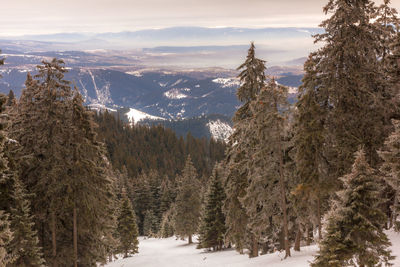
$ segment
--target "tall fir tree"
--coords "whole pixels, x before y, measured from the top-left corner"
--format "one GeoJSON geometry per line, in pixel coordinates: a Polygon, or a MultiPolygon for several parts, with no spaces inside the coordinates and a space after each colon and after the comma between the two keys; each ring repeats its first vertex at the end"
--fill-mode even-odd
{"type": "Polygon", "coordinates": [[[288,108],[287,99],[287,88],[281,85],[277,85],[275,80],[271,79],[266,87],[262,88],[257,98],[250,103],[250,108],[253,115],[249,122],[247,129],[247,136],[251,149],[249,155],[249,162],[247,166],[249,170],[248,181],[248,185],[245,197],[241,199],[243,205],[249,217],[249,229],[256,238],[260,239],[268,230],[273,232],[278,230],[283,229],[285,257],[290,256],[290,249],[288,227],[288,215],[286,185],[284,169],[284,152],[283,135],[285,131],[286,113],[288,108]]]}
{"type": "Polygon", "coordinates": [[[13,255],[15,255],[15,259],[12,264],[7,266],[24,267],[44,267],[45,263],[43,256],[42,250],[39,246],[39,241],[36,230],[34,230],[34,225],[32,216],[30,214],[30,203],[27,199],[25,189],[16,176],[15,178],[13,192],[13,207],[11,209],[11,228],[13,231],[13,240],[9,243],[9,248],[13,255]]]}
{"type": "Polygon", "coordinates": [[[226,170],[226,177],[224,183],[226,191],[226,200],[224,204],[224,212],[226,216],[227,232],[227,240],[232,243],[239,252],[243,254],[243,249],[248,247],[245,240],[251,238],[251,256],[258,256],[258,240],[254,237],[248,237],[246,233],[247,217],[246,212],[239,199],[245,196],[248,180],[248,174],[247,165],[249,149],[248,144],[244,141],[247,122],[252,115],[249,106],[250,101],[254,100],[265,83],[265,61],[255,57],[255,45],[251,43],[246,60],[243,64],[238,67],[241,72],[238,77],[241,81],[241,85],[237,91],[238,98],[243,104],[235,114],[233,119],[234,125],[234,132],[230,137],[226,154],[225,166],[226,170]]]}
{"type": "Polygon", "coordinates": [[[190,155],[189,155],[186,160],[185,166],[182,172],[182,175],[178,177],[178,184],[177,195],[175,205],[175,214],[174,223],[175,233],[179,236],[184,237],[188,237],[188,243],[191,244],[192,242],[192,237],[196,232],[198,228],[200,216],[201,202],[201,198],[199,189],[202,187],[198,179],[197,171],[193,165],[190,155]]]}
{"type": "Polygon", "coordinates": [[[319,238],[322,238],[322,224],[321,220],[324,213],[323,205],[328,199],[330,190],[335,182],[327,175],[329,168],[329,164],[326,159],[323,148],[325,143],[326,129],[325,125],[328,101],[326,91],[319,87],[320,81],[317,72],[318,59],[314,53],[310,55],[304,66],[305,73],[302,84],[299,89],[299,99],[296,105],[297,111],[295,115],[296,127],[295,140],[296,154],[295,158],[298,177],[297,184],[292,193],[295,197],[297,209],[303,209],[300,220],[310,218],[318,227],[319,238]]]}
{"type": "Polygon", "coordinates": [[[332,203],[331,210],[327,215],[324,236],[319,245],[320,249],[311,266],[315,267],[319,266],[323,267],[328,266],[347,266],[351,265],[358,266],[389,266],[390,262],[393,258],[389,248],[391,244],[388,238],[384,232],[384,226],[387,219],[385,214],[381,210],[379,206],[381,201],[379,195],[381,190],[376,172],[369,166],[364,152],[361,150],[356,153],[356,158],[350,173],[342,177],[343,185],[343,189],[337,193],[337,200],[332,203]]]}
{"type": "Polygon", "coordinates": [[[206,195],[205,203],[204,212],[201,223],[201,228],[202,230],[199,237],[200,242],[199,247],[204,248],[212,248],[215,250],[222,250],[224,243],[224,238],[226,230],[225,221],[225,215],[223,214],[222,207],[226,197],[224,190],[222,186],[222,179],[221,168],[217,164],[214,168],[213,173],[209,180],[208,191],[206,195]]]}
{"type": "Polygon", "coordinates": [[[353,155],[359,145],[364,146],[367,159],[371,166],[376,167],[380,160],[376,152],[381,146],[390,129],[390,119],[393,109],[390,91],[386,85],[384,72],[379,59],[379,51],[381,51],[381,43],[373,20],[377,18],[377,8],[371,0],[357,0],[353,1],[341,0],[330,0],[324,8],[325,14],[331,13],[333,15],[320,25],[326,32],[316,35],[316,42],[324,44],[316,53],[318,60],[315,73],[318,77],[319,99],[326,99],[325,125],[327,129],[325,138],[327,150],[324,154],[329,155],[329,161],[333,166],[331,173],[336,178],[341,176],[350,170],[353,155]]]}
{"type": "Polygon", "coordinates": [[[118,219],[118,226],[117,230],[118,232],[118,236],[120,240],[120,252],[124,254],[124,258],[128,257],[132,254],[138,253],[138,247],[139,243],[138,238],[139,232],[136,223],[136,217],[133,210],[132,205],[130,201],[126,195],[124,195],[122,201],[122,205],[120,211],[118,219]]]}
{"type": "Polygon", "coordinates": [[[143,225],[143,231],[144,235],[150,237],[154,237],[158,232],[158,223],[157,218],[154,213],[153,210],[147,210],[145,213],[145,215],[143,225]]]}
{"type": "Polygon", "coordinates": [[[13,122],[11,129],[11,136],[21,144],[19,167],[21,179],[35,196],[31,198],[32,210],[39,235],[40,244],[43,248],[45,258],[48,265],[57,266],[66,262],[71,262],[76,266],[78,261],[86,266],[95,266],[96,262],[105,261],[104,248],[104,240],[105,232],[109,229],[110,215],[110,204],[113,197],[110,185],[112,177],[106,174],[107,162],[102,144],[97,141],[91,114],[83,105],[83,101],[77,90],[73,91],[69,82],[63,79],[66,71],[63,61],[54,59],[50,62],[44,61],[42,66],[38,66],[38,73],[35,80],[28,74],[25,88],[22,93],[13,122]]]}
{"type": "Polygon", "coordinates": [[[388,137],[385,142],[385,146],[379,153],[380,157],[383,159],[383,163],[380,169],[384,175],[386,182],[393,188],[395,192],[394,201],[392,208],[393,215],[392,218],[396,230],[400,232],[400,222],[397,220],[399,215],[400,209],[400,121],[397,120],[393,120],[394,130],[388,137]]]}
{"type": "Polygon", "coordinates": [[[3,210],[0,210],[0,264],[1,266],[5,266],[10,263],[14,261],[13,255],[7,250],[8,246],[12,239],[12,233],[10,229],[10,225],[7,214],[5,214],[3,210]]]}

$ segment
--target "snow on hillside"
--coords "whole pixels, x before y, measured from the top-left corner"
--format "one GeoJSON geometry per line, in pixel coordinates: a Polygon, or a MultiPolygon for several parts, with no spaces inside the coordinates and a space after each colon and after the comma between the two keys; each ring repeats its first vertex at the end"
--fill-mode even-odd
{"type": "Polygon", "coordinates": [[[153,116],[144,112],[131,108],[130,109],[130,110],[126,115],[131,123],[132,121],[135,123],[136,123],[144,119],[162,120],[166,120],[164,118],[153,116]]]}
{"type": "Polygon", "coordinates": [[[237,78],[217,78],[211,81],[215,82],[213,83],[221,84],[223,88],[230,87],[235,87],[240,85],[240,80],[237,78]]]}
{"type": "MultiPolygon", "coordinates": [[[[188,96],[180,91],[184,90],[182,91],[188,91],[187,88],[182,89],[174,88],[164,93],[164,96],[168,98],[169,99],[180,99],[187,98],[188,96]]],[[[189,90],[190,92],[190,89],[189,90]]]]}
{"type": "Polygon", "coordinates": [[[219,119],[215,121],[211,121],[207,123],[207,126],[209,129],[212,137],[217,140],[223,140],[227,142],[229,137],[232,133],[232,127],[227,123],[223,122],[219,119]]]}
{"type": "MultiPolygon", "coordinates": [[[[106,267],[132,267],[136,266],[147,267],[156,267],[160,266],[167,267],[195,267],[199,266],[210,267],[265,267],[308,267],[316,254],[318,249],[317,245],[313,245],[308,247],[302,247],[300,252],[291,251],[292,255],[290,258],[284,259],[284,252],[277,252],[270,254],[262,255],[256,258],[249,259],[247,255],[241,255],[234,250],[225,250],[221,252],[208,252],[202,249],[196,249],[196,244],[188,245],[187,241],[177,240],[174,237],[165,239],[154,239],[156,238],[145,239],[141,237],[139,241],[139,253],[131,257],[124,259],[120,259],[106,265],[106,267]]],[[[392,263],[396,266],[400,266],[400,234],[389,230],[387,233],[392,243],[392,253],[396,258],[392,263]]]]}

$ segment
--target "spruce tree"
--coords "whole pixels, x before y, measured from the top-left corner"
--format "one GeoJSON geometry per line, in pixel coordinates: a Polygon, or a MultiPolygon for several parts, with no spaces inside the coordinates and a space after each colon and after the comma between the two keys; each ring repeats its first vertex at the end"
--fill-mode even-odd
{"type": "Polygon", "coordinates": [[[27,196],[25,190],[17,177],[15,177],[13,195],[13,199],[14,207],[11,208],[11,228],[13,231],[13,240],[9,243],[9,248],[15,256],[15,261],[8,266],[22,267],[25,266],[29,267],[34,266],[40,267],[41,266],[45,266],[42,250],[39,246],[39,241],[36,230],[34,230],[34,225],[32,216],[30,214],[30,203],[27,199],[27,196]]]}
{"type": "Polygon", "coordinates": [[[24,158],[17,163],[21,180],[35,197],[30,198],[32,210],[39,235],[40,244],[43,248],[44,254],[47,264],[55,266],[71,261],[76,266],[78,261],[85,266],[95,266],[96,262],[105,261],[105,233],[110,229],[111,215],[110,206],[112,202],[113,195],[111,187],[113,177],[107,174],[108,163],[103,145],[97,141],[94,124],[91,113],[83,105],[83,100],[77,90],[73,91],[69,82],[63,79],[66,70],[62,61],[55,59],[49,62],[44,61],[42,66],[38,66],[38,73],[34,79],[28,74],[25,88],[22,93],[13,122],[11,129],[11,137],[19,142],[21,146],[19,156],[24,158]]]}
{"type": "Polygon", "coordinates": [[[138,236],[138,229],[136,223],[136,219],[130,200],[124,195],[120,212],[118,219],[118,227],[117,229],[120,242],[120,252],[124,253],[124,258],[128,257],[132,254],[138,253],[138,243],[139,245],[138,236]]]}
{"type": "Polygon", "coordinates": [[[12,239],[12,233],[10,230],[10,224],[8,218],[8,217],[4,212],[3,210],[0,210],[0,264],[1,266],[5,266],[8,264],[13,262],[14,260],[13,256],[11,255],[7,249],[12,239]]]}
{"type": "Polygon", "coordinates": [[[186,160],[185,166],[182,172],[182,175],[178,177],[178,184],[177,195],[175,205],[175,214],[174,223],[175,233],[179,236],[184,237],[188,237],[188,243],[191,244],[192,242],[192,235],[195,234],[198,228],[200,215],[201,201],[200,190],[201,186],[198,180],[196,169],[193,165],[190,155],[189,155],[186,160]]]}
{"type": "Polygon", "coordinates": [[[337,192],[337,200],[332,203],[331,209],[326,218],[325,233],[319,245],[320,249],[311,266],[347,266],[351,265],[358,266],[381,266],[381,264],[388,266],[393,258],[390,254],[390,249],[391,243],[384,232],[384,228],[387,218],[380,208],[381,201],[379,197],[380,191],[379,180],[375,171],[369,166],[364,152],[361,150],[356,153],[356,158],[350,173],[342,177],[343,185],[343,190],[337,192]]]}
{"type": "Polygon", "coordinates": [[[397,231],[400,231],[400,224],[397,220],[400,210],[400,121],[397,120],[393,120],[394,130],[389,136],[386,140],[384,148],[379,153],[380,157],[383,159],[383,163],[381,167],[381,170],[384,175],[386,182],[395,190],[394,203],[392,208],[393,214],[393,222],[397,231]]]}
{"type": "Polygon", "coordinates": [[[75,89],[71,104],[72,114],[71,122],[72,122],[69,138],[71,151],[71,156],[67,160],[66,164],[70,169],[68,179],[63,183],[67,183],[67,187],[71,192],[65,196],[64,208],[69,208],[69,215],[72,215],[72,228],[74,235],[73,239],[74,261],[79,262],[88,266],[95,265],[97,260],[105,260],[106,255],[100,253],[105,249],[104,236],[114,228],[113,223],[114,223],[112,207],[113,203],[115,197],[113,193],[114,174],[108,170],[111,166],[106,158],[104,145],[97,140],[95,129],[96,126],[92,118],[92,112],[87,109],[83,104],[83,98],[76,88],[75,89]]]}
{"type": "Polygon", "coordinates": [[[174,230],[174,222],[173,222],[175,207],[174,209],[174,205],[172,205],[170,209],[164,213],[162,219],[160,229],[159,237],[163,238],[167,238],[173,236],[175,231],[174,230]]]}
{"type": "MultiPolygon", "coordinates": [[[[254,100],[265,83],[265,61],[255,57],[255,47],[252,42],[245,62],[237,69],[242,71],[238,77],[241,81],[241,85],[237,91],[238,98],[243,104],[236,112],[233,119],[234,125],[234,132],[230,137],[226,154],[225,166],[226,170],[225,186],[226,192],[226,200],[224,204],[224,212],[226,216],[227,233],[226,236],[228,241],[235,245],[236,249],[243,254],[243,249],[247,247],[245,243],[248,238],[246,233],[247,219],[246,212],[239,199],[245,197],[248,180],[248,172],[247,165],[249,158],[249,147],[246,141],[245,133],[247,126],[247,122],[252,115],[249,106],[250,101],[254,100]]],[[[258,240],[254,237],[249,237],[252,241],[251,250],[251,256],[258,256],[258,240]]]]}
{"type": "Polygon", "coordinates": [[[333,166],[332,175],[337,178],[348,172],[351,167],[352,157],[358,146],[364,146],[367,159],[372,167],[376,167],[380,160],[376,152],[382,145],[385,138],[388,134],[393,107],[391,100],[393,96],[386,85],[385,76],[379,58],[382,44],[377,33],[373,20],[377,18],[377,9],[371,0],[357,0],[353,1],[341,0],[330,0],[324,8],[325,14],[332,13],[331,17],[324,21],[320,26],[324,28],[325,32],[316,36],[316,41],[324,45],[317,53],[318,62],[316,70],[321,97],[327,101],[325,118],[327,130],[325,140],[329,141],[326,146],[326,154],[330,156],[328,160],[333,166]]]}
{"type": "Polygon", "coordinates": [[[202,248],[212,248],[215,250],[220,250],[223,248],[225,232],[226,232],[225,220],[225,216],[222,211],[222,206],[225,200],[226,196],[222,185],[220,169],[217,164],[214,168],[212,176],[210,177],[204,213],[201,223],[202,230],[200,234],[199,239],[201,240],[199,246],[202,248]]]}
{"type": "Polygon", "coordinates": [[[322,225],[321,220],[324,212],[323,207],[329,196],[328,194],[334,183],[326,174],[328,171],[328,165],[326,161],[323,148],[325,143],[326,129],[325,125],[328,100],[325,89],[319,87],[320,82],[317,72],[318,59],[315,54],[311,54],[304,65],[305,75],[303,79],[303,83],[299,89],[299,99],[296,105],[297,111],[295,115],[296,125],[295,141],[296,153],[295,157],[298,176],[298,182],[292,193],[294,194],[297,209],[301,209],[304,211],[299,213],[300,219],[304,220],[311,219],[318,227],[319,238],[321,238],[321,233],[322,225]]]}
{"type": "Polygon", "coordinates": [[[145,213],[145,215],[143,225],[143,234],[146,236],[150,237],[154,237],[158,232],[158,224],[157,219],[152,210],[147,210],[145,213]]]}
{"type": "Polygon", "coordinates": [[[251,147],[250,160],[248,166],[249,170],[248,181],[248,185],[245,197],[241,199],[243,205],[249,217],[249,229],[257,239],[261,238],[266,229],[270,228],[270,231],[275,232],[282,227],[284,240],[285,257],[290,256],[290,249],[288,231],[288,215],[285,174],[284,171],[284,152],[283,135],[285,131],[285,112],[287,112],[287,88],[276,84],[275,80],[271,79],[266,87],[262,88],[256,99],[250,103],[250,108],[253,115],[249,122],[248,129],[248,137],[251,147]]]}

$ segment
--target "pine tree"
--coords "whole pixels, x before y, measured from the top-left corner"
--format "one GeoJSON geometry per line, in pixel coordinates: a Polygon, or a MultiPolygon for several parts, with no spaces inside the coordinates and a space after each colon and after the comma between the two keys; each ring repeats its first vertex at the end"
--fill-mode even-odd
{"type": "Polygon", "coordinates": [[[96,126],[92,118],[92,113],[83,104],[83,98],[75,87],[74,95],[71,102],[72,116],[72,123],[69,138],[71,150],[71,156],[66,163],[70,169],[68,170],[70,175],[66,181],[67,187],[71,192],[65,198],[64,208],[69,207],[69,214],[72,215],[74,237],[73,238],[74,261],[88,266],[95,265],[97,260],[105,261],[106,255],[100,253],[105,245],[104,241],[104,237],[113,227],[114,222],[112,209],[113,203],[115,197],[113,193],[114,174],[108,170],[111,166],[106,158],[104,145],[97,141],[95,129],[96,126]]]}
{"type": "Polygon", "coordinates": [[[6,106],[13,106],[17,103],[16,102],[15,96],[13,90],[10,90],[7,98],[7,102],[6,106]]]}
{"type": "Polygon", "coordinates": [[[3,210],[0,210],[0,264],[1,266],[5,266],[8,264],[13,262],[14,260],[13,256],[7,251],[8,246],[12,239],[12,233],[10,230],[10,224],[8,220],[8,216],[5,214],[3,210]]]}
{"type": "Polygon", "coordinates": [[[118,218],[118,226],[117,230],[119,235],[120,243],[120,251],[124,254],[124,258],[128,257],[132,254],[138,253],[138,246],[139,242],[137,238],[138,238],[138,229],[136,224],[136,220],[132,206],[130,201],[125,195],[122,201],[122,203],[120,214],[118,218]]]}
{"type": "Polygon", "coordinates": [[[225,221],[225,216],[222,211],[222,206],[225,200],[226,196],[224,190],[222,186],[221,175],[218,165],[217,164],[214,168],[212,176],[210,177],[207,195],[206,196],[206,202],[204,214],[201,224],[203,229],[201,232],[199,237],[200,241],[200,248],[212,248],[215,250],[221,250],[223,246],[224,242],[224,238],[226,230],[225,221]]]}
{"type": "Polygon", "coordinates": [[[154,237],[158,231],[158,224],[157,219],[152,210],[147,210],[145,213],[145,215],[143,225],[143,231],[144,235],[150,237],[154,237]]]}
{"type": "Polygon", "coordinates": [[[171,205],[170,209],[164,213],[162,219],[160,229],[159,237],[163,238],[167,238],[173,236],[175,232],[174,229],[174,223],[173,221],[175,209],[174,205],[171,205]]]}
{"type": "Polygon", "coordinates": [[[325,138],[327,142],[326,153],[330,155],[328,160],[333,166],[332,174],[336,179],[350,170],[353,155],[359,145],[364,146],[367,159],[373,168],[381,161],[376,152],[381,146],[390,129],[390,119],[393,109],[390,91],[386,85],[384,73],[379,59],[382,43],[373,20],[377,18],[377,9],[371,0],[357,0],[353,1],[341,0],[330,0],[324,8],[325,14],[332,13],[331,17],[324,21],[320,26],[324,28],[325,32],[316,36],[316,41],[325,44],[317,53],[318,62],[316,72],[318,79],[317,88],[321,89],[322,99],[328,101],[325,107],[327,112],[325,116],[327,129],[325,138]]]}
{"type": "Polygon", "coordinates": [[[282,227],[284,239],[284,246],[286,253],[285,257],[290,256],[290,249],[288,231],[288,216],[285,175],[284,172],[284,154],[283,134],[285,130],[285,113],[287,110],[287,88],[276,84],[275,80],[271,79],[266,87],[261,89],[260,93],[255,100],[250,103],[250,108],[253,116],[249,122],[247,134],[251,148],[250,159],[248,166],[249,170],[248,181],[248,186],[245,197],[241,199],[243,205],[249,217],[249,229],[256,238],[260,239],[265,231],[270,227],[270,231],[275,232],[282,227]]]}
{"type": "Polygon", "coordinates": [[[383,150],[379,151],[379,155],[384,161],[381,167],[381,170],[385,177],[386,182],[395,190],[395,196],[394,203],[392,208],[393,212],[393,219],[396,231],[400,231],[400,224],[397,220],[400,210],[400,121],[396,120],[393,120],[394,130],[385,141],[385,146],[383,150]]]}
{"type": "Polygon", "coordinates": [[[393,258],[390,254],[391,252],[389,248],[391,244],[383,230],[385,224],[387,219],[385,215],[381,210],[379,206],[381,201],[379,195],[381,190],[376,172],[369,166],[364,152],[361,150],[356,153],[356,158],[350,173],[342,177],[343,185],[343,189],[337,193],[337,200],[332,203],[331,209],[326,217],[326,221],[324,237],[320,243],[320,250],[311,266],[347,266],[351,265],[360,266],[377,266],[383,264],[388,265],[393,258]]]}
{"type": "MultiPolygon", "coordinates": [[[[234,115],[234,131],[229,140],[225,163],[226,173],[225,183],[226,195],[226,200],[224,204],[224,212],[226,216],[227,233],[226,236],[228,241],[234,244],[237,249],[241,254],[246,246],[245,241],[247,238],[246,230],[247,222],[247,217],[246,212],[239,199],[244,197],[246,193],[248,174],[247,165],[249,149],[246,141],[245,134],[247,122],[252,115],[249,106],[250,101],[254,100],[259,91],[264,87],[265,77],[265,61],[255,57],[255,45],[252,43],[245,62],[237,69],[242,71],[238,76],[241,82],[241,86],[237,89],[237,95],[239,99],[243,104],[234,115]]],[[[253,241],[251,247],[251,256],[258,256],[258,249],[257,245],[258,241],[254,237],[250,237],[253,241]]]]}
{"type": "Polygon", "coordinates": [[[390,7],[390,0],[384,0],[382,4],[377,8],[377,18],[375,21],[374,25],[376,28],[377,35],[379,36],[380,46],[379,54],[382,64],[385,65],[386,63],[386,59],[390,56],[391,52],[391,45],[396,37],[400,25],[400,21],[398,17],[398,11],[394,8],[390,7]]]}
{"type": "Polygon", "coordinates": [[[179,236],[184,237],[188,237],[188,243],[191,244],[192,242],[192,235],[196,233],[198,226],[200,215],[201,202],[201,198],[199,192],[201,186],[198,180],[196,169],[193,165],[190,155],[189,155],[186,160],[185,166],[180,177],[178,177],[178,184],[177,195],[175,205],[175,214],[174,223],[175,233],[179,236]]]}
{"type": "Polygon", "coordinates": [[[11,229],[13,229],[13,239],[8,247],[12,251],[16,258],[14,262],[10,266],[22,267],[23,266],[45,266],[45,263],[41,249],[38,244],[39,242],[36,231],[34,229],[33,217],[30,214],[30,204],[27,198],[25,190],[17,178],[15,177],[13,198],[15,207],[11,208],[11,229]]]}
{"type": "MultiPolygon", "coordinates": [[[[10,225],[7,214],[5,214],[4,210],[0,210],[0,263],[2,267],[13,261],[13,257],[9,254],[8,247],[13,238],[12,233],[10,230],[10,225]]],[[[3,156],[3,152],[5,137],[4,132],[5,126],[4,122],[0,124],[0,166],[0,171],[1,173],[0,182],[3,182],[6,175],[4,173],[7,169],[7,163],[3,156]]],[[[3,105],[5,101],[5,97],[2,95],[0,95],[0,108],[3,112],[3,105]]],[[[4,58],[0,58],[0,66],[4,64],[4,58]]],[[[0,197],[2,201],[4,197],[4,193],[0,191],[0,197]]],[[[0,52],[1,55],[1,49],[0,52]]],[[[0,77],[1,79],[1,74],[0,77]]],[[[1,202],[4,203],[6,202],[1,202]]]]}
{"type": "Polygon", "coordinates": [[[296,166],[299,179],[297,185],[292,192],[295,197],[296,208],[302,210],[299,215],[303,221],[312,218],[318,226],[319,239],[321,236],[322,225],[321,221],[324,210],[322,209],[323,203],[327,201],[330,189],[334,184],[326,174],[328,171],[328,165],[326,161],[323,149],[325,142],[326,130],[324,125],[328,103],[327,98],[326,90],[319,87],[320,82],[317,72],[318,59],[315,54],[311,54],[304,65],[305,73],[302,84],[299,89],[299,101],[296,103],[297,113],[295,114],[296,124],[295,145],[296,149],[296,166]]]}
{"type": "Polygon", "coordinates": [[[110,206],[112,202],[113,195],[111,187],[112,177],[107,174],[108,163],[103,145],[97,141],[94,124],[91,113],[83,105],[83,100],[77,90],[73,91],[69,82],[63,79],[66,70],[62,61],[54,59],[50,62],[44,61],[42,66],[38,66],[38,75],[34,79],[28,74],[25,88],[22,93],[11,129],[11,136],[21,145],[19,167],[21,180],[35,197],[31,197],[32,211],[46,261],[50,265],[56,266],[70,261],[76,266],[78,261],[85,266],[95,266],[96,262],[105,261],[105,233],[110,229],[111,215],[110,206]]]}

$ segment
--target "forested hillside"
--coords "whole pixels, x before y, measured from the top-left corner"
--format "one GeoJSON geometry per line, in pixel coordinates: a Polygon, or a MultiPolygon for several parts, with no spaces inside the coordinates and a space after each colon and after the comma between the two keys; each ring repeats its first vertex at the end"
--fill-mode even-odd
{"type": "Polygon", "coordinates": [[[175,132],[160,126],[134,125],[123,122],[110,113],[105,112],[96,115],[95,120],[98,125],[97,131],[100,140],[106,144],[107,149],[110,160],[114,168],[120,170],[125,166],[130,176],[136,176],[142,173],[152,170],[156,170],[160,173],[172,177],[176,176],[183,168],[187,155],[191,155],[193,161],[201,176],[209,176],[215,163],[223,159],[226,146],[224,142],[205,138],[198,139],[189,134],[185,138],[177,136],[175,132]]]}
{"type": "Polygon", "coordinates": [[[78,88],[65,78],[68,70],[63,61],[55,58],[36,67],[35,75],[28,74],[20,97],[0,95],[0,266],[63,266],[86,267],[111,262],[120,257],[127,258],[141,252],[138,236],[185,239],[188,244],[196,242],[199,249],[216,252],[229,248],[253,258],[263,254],[283,255],[278,261],[293,263],[293,255],[313,244],[312,253],[306,257],[312,267],[391,266],[394,258],[390,238],[398,240],[400,228],[400,19],[388,0],[378,7],[372,0],[329,0],[323,10],[328,17],[320,24],[324,31],[314,36],[319,48],[310,54],[304,65],[305,74],[299,89],[298,101],[293,105],[287,100],[291,89],[278,83],[276,77],[267,75],[267,61],[258,57],[256,45],[252,42],[243,63],[238,68],[236,99],[241,103],[233,117],[233,131],[227,143],[191,136],[179,137],[171,130],[163,127],[127,123],[107,112],[96,114],[86,107],[78,88]]]}

